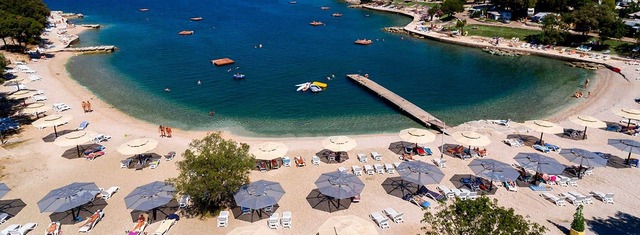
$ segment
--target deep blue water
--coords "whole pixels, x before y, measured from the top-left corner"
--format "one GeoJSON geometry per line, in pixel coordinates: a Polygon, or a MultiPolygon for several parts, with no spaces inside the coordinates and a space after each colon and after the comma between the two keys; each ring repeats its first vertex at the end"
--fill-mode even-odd
{"type": "Polygon", "coordinates": [[[382,27],[406,25],[411,19],[399,15],[349,8],[343,3],[331,0],[298,0],[296,4],[289,4],[287,0],[187,0],[183,1],[113,0],[47,0],[50,9],[84,13],[85,18],[75,23],[101,23],[104,28],[82,34],[80,45],[115,45],[121,49],[113,54],[76,56],[66,65],[73,77],[111,105],[133,116],[150,122],[174,126],[179,128],[204,130],[222,128],[249,135],[317,135],[392,132],[419,125],[344,77],[350,73],[367,73],[374,80],[452,125],[475,119],[503,119],[525,120],[547,116],[573,101],[570,97],[581,82],[593,74],[588,71],[567,67],[560,61],[536,57],[496,57],[475,49],[410,38],[383,32],[382,27]],[[329,84],[329,89],[319,94],[296,92],[294,85],[309,81],[321,81],[329,84]],[[237,62],[233,66],[214,67],[209,60],[228,56],[237,62]],[[360,38],[374,39],[371,46],[354,46],[353,41],[360,38]],[[237,81],[230,78],[234,72],[246,73],[246,80],[237,81]],[[196,34],[189,36],[176,35],[181,30],[193,30],[196,34]],[[325,22],[325,26],[313,27],[308,24],[314,20],[325,22]],[[190,22],[189,17],[203,16],[204,21],[190,22]],[[331,17],[334,12],[344,13],[344,17],[331,17]],[[207,115],[212,108],[217,113],[213,118],[207,115]],[[330,6],[331,10],[321,10],[320,6],[330,6]],[[139,12],[138,8],[149,8],[148,12],[139,12]],[[328,81],[326,77],[333,74],[336,78],[328,81]],[[163,92],[168,87],[172,92],[163,92]]]}

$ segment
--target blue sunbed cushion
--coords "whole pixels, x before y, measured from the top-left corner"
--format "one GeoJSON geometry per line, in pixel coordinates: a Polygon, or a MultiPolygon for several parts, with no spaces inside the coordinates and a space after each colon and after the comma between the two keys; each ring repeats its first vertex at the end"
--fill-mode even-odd
{"type": "Polygon", "coordinates": [[[85,121],[84,121],[79,125],[78,130],[82,130],[86,128],[89,124],[89,122],[85,121]]]}
{"type": "Polygon", "coordinates": [[[545,143],[545,145],[543,145],[553,151],[557,151],[561,148],[560,147],[549,143],[545,143]]]}
{"type": "Polygon", "coordinates": [[[550,149],[546,147],[541,145],[536,144],[532,146],[535,149],[541,151],[541,152],[546,153],[550,152],[550,149]]]}
{"type": "Polygon", "coordinates": [[[422,203],[421,206],[426,208],[430,206],[430,203],[426,201],[422,203]]]}
{"type": "Polygon", "coordinates": [[[542,186],[536,185],[532,185],[528,187],[534,191],[552,191],[552,188],[549,186],[542,186]]]}
{"type": "Polygon", "coordinates": [[[431,149],[429,148],[424,148],[424,149],[428,155],[432,155],[433,154],[431,149]]]}

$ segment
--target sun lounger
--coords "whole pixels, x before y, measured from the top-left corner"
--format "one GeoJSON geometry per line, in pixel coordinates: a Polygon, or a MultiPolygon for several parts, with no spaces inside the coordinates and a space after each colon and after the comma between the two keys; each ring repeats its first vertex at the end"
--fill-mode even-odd
{"type": "Polygon", "coordinates": [[[67,104],[63,103],[55,103],[51,106],[53,106],[53,110],[56,112],[60,112],[65,111],[71,109],[67,104]]]}
{"type": "Polygon", "coordinates": [[[404,222],[403,217],[403,213],[399,213],[394,210],[393,208],[389,207],[384,210],[384,213],[396,223],[402,223],[404,222]]]}
{"type": "MultiPolygon", "coordinates": [[[[44,101],[48,99],[45,95],[34,95],[33,97],[32,95],[32,99],[35,101],[33,102],[44,101]]],[[[56,111],[58,110],[53,110],[56,111]]],[[[63,109],[62,111],[64,111],[63,109]]],[[[58,112],[60,112],[59,110],[58,112]]]]}
{"type": "Polygon", "coordinates": [[[386,171],[387,171],[388,174],[393,174],[395,173],[395,169],[392,164],[385,164],[384,166],[386,171]]]}
{"type": "Polygon", "coordinates": [[[171,151],[165,155],[164,156],[166,161],[170,161],[174,159],[173,158],[176,156],[176,152],[175,151],[171,151]]]}
{"type": "Polygon", "coordinates": [[[96,136],[93,141],[94,143],[98,144],[102,142],[107,141],[111,139],[111,136],[110,136],[103,134],[100,134],[96,135],[96,136]]]}
{"type": "Polygon", "coordinates": [[[313,156],[312,159],[312,164],[315,165],[319,165],[320,163],[320,158],[317,156],[313,156]]]}
{"type": "Polygon", "coordinates": [[[381,161],[382,160],[382,156],[379,153],[375,152],[371,152],[371,155],[373,159],[377,161],[381,161]]]}
{"type": "Polygon", "coordinates": [[[549,143],[545,143],[544,146],[548,148],[549,150],[557,152],[561,151],[561,148],[560,147],[549,143]]]}
{"type": "Polygon", "coordinates": [[[503,182],[503,184],[508,191],[517,192],[517,186],[513,186],[507,182],[503,182]]]}
{"type": "Polygon", "coordinates": [[[426,156],[426,152],[423,147],[418,147],[416,148],[415,149],[417,154],[421,156],[426,156]]]}
{"type": "Polygon", "coordinates": [[[83,232],[86,233],[93,229],[97,223],[101,220],[104,215],[104,214],[101,210],[97,210],[92,216],[86,218],[79,230],[79,232],[83,232]]]}
{"type": "Polygon", "coordinates": [[[448,187],[441,185],[436,188],[441,192],[448,198],[453,198],[455,196],[454,192],[449,189],[448,188],[448,187]]]}
{"type": "Polygon", "coordinates": [[[577,198],[574,196],[568,193],[561,193],[560,196],[564,197],[570,202],[574,205],[584,205],[582,198],[577,198]]]}
{"type": "Polygon", "coordinates": [[[570,191],[567,193],[579,200],[583,202],[583,204],[593,204],[592,197],[592,195],[585,196],[575,191],[570,191]]]}
{"type": "Polygon", "coordinates": [[[529,188],[534,191],[552,191],[552,190],[551,186],[544,184],[540,183],[542,184],[536,185],[530,185],[529,188]]]}
{"type": "Polygon", "coordinates": [[[89,124],[89,122],[85,121],[84,121],[80,123],[77,129],[78,130],[82,130],[86,129],[89,124]]]}
{"type": "Polygon", "coordinates": [[[281,224],[283,228],[291,228],[292,226],[292,213],[290,211],[286,211],[282,213],[281,224]]]}
{"type": "Polygon", "coordinates": [[[158,159],[151,161],[149,164],[150,169],[156,169],[159,165],[161,161],[159,160],[161,159],[158,159]]]}
{"type": "Polygon", "coordinates": [[[6,213],[1,213],[0,216],[0,224],[4,223],[9,217],[10,216],[6,213]]]}
{"type": "Polygon", "coordinates": [[[120,161],[120,167],[123,168],[129,168],[130,165],[132,161],[132,159],[127,159],[120,161]]]}
{"type": "Polygon", "coordinates": [[[338,171],[346,173],[347,171],[348,170],[344,167],[338,167],[338,171]]]}
{"type": "Polygon", "coordinates": [[[103,145],[96,145],[98,146],[94,146],[89,148],[85,150],[84,150],[83,154],[85,155],[89,155],[89,154],[105,150],[107,148],[103,145]]]}
{"type": "Polygon", "coordinates": [[[446,199],[444,195],[439,194],[433,191],[426,189],[423,195],[432,199],[436,201],[446,200],[444,199],[446,199]]]}
{"type": "Polygon", "coordinates": [[[283,166],[286,167],[291,167],[291,161],[290,157],[286,156],[282,158],[283,166]]]}
{"type": "Polygon", "coordinates": [[[51,222],[46,231],[45,235],[59,235],[60,233],[60,222],[51,222]]]}
{"type": "MultiPolygon", "coordinates": [[[[304,158],[303,158],[300,156],[294,158],[294,161],[297,167],[301,167],[306,166],[306,162],[305,162],[304,158]]],[[[319,161],[318,162],[318,164],[314,163],[312,164],[317,165],[318,165],[320,160],[317,156],[313,156],[317,158],[318,159],[312,159],[312,161],[315,160],[319,161]]]]}
{"type": "Polygon", "coordinates": [[[567,182],[568,184],[569,185],[574,187],[578,187],[577,182],[578,178],[572,178],[567,182]]]}
{"type": "Polygon", "coordinates": [[[535,149],[544,153],[549,153],[551,150],[548,148],[544,146],[536,144],[535,143],[532,147],[535,149]]]}
{"type": "Polygon", "coordinates": [[[375,172],[372,166],[370,165],[364,165],[364,169],[366,174],[368,175],[372,175],[376,173],[375,172]]]}
{"type": "Polygon", "coordinates": [[[461,200],[466,200],[471,192],[469,190],[465,189],[453,189],[452,191],[457,198],[461,200]]]}
{"type": "Polygon", "coordinates": [[[243,207],[239,208],[241,209],[241,215],[245,215],[253,213],[251,212],[253,211],[249,208],[243,207]]]}
{"type": "Polygon", "coordinates": [[[95,160],[95,158],[99,157],[104,155],[106,153],[103,151],[97,151],[99,152],[95,152],[91,153],[85,157],[88,160],[95,160]]]}
{"type": "Polygon", "coordinates": [[[21,226],[20,224],[14,224],[10,225],[4,229],[0,231],[0,234],[4,235],[8,235],[10,231],[14,231],[18,230],[21,226]]]}
{"type": "Polygon", "coordinates": [[[552,202],[558,206],[566,206],[565,199],[564,197],[559,197],[561,198],[556,197],[556,196],[549,193],[542,193],[541,196],[547,200],[552,202]]]}
{"type": "Polygon", "coordinates": [[[478,193],[476,192],[470,192],[469,194],[468,192],[467,199],[472,200],[473,200],[477,199],[478,195],[478,193]]]}
{"type": "Polygon", "coordinates": [[[614,200],[613,199],[615,194],[613,193],[609,193],[605,194],[601,192],[595,191],[593,191],[589,194],[599,199],[605,203],[609,203],[613,204],[614,202],[614,200]]]}
{"type": "Polygon", "coordinates": [[[115,186],[113,186],[106,190],[102,188],[100,188],[100,194],[103,199],[107,200],[111,198],[113,194],[117,192],[119,189],[119,187],[115,186]]]}
{"type": "Polygon", "coordinates": [[[446,160],[438,158],[434,158],[433,161],[435,164],[437,166],[441,168],[446,168],[446,160]]]}
{"type": "Polygon", "coordinates": [[[228,226],[229,216],[229,212],[227,211],[220,211],[219,215],[217,218],[217,227],[226,227],[228,226]]]}
{"type": "Polygon", "coordinates": [[[379,212],[374,212],[370,214],[370,218],[374,220],[382,229],[389,228],[388,219],[383,217],[379,212]]]}
{"type": "Polygon", "coordinates": [[[133,229],[128,231],[127,234],[132,235],[142,235],[148,224],[146,221],[141,221],[134,223],[134,227],[133,229]]]}
{"type": "Polygon", "coordinates": [[[160,225],[156,230],[154,233],[154,235],[165,235],[174,224],[175,224],[176,220],[174,219],[164,219],[160,225]]]}
{"type": "Polygon", "coordinates": [[[279,220],[279,214],[277,213],[273,213],[268,219],[268,224],[269,228],[273,229],[277,229],[278,228],[279,220]]]}
{"type": "Polygon", "coordinates": [[[362,169],[358,166],[352,166],[353,174],[357,176],[361,176],[362,174],[362,169]]]}
{"type": "Polygon", "coordinates": [[[188,206],[190,202],[190,196],[188,195],[182,195],[179,201],[179,208],[184,208],[188,207],[188,206]]]}
{"type": "Polygon", "coordinates": [[[358,153],[357,155],[358,161],[363,162],[363,163],[367,162],[367,156],[366,154],[358,153]]]}
{"type": "Polygon", "coordinates": [[[376,172],[376,173],[380,174],[384,174],[384,167],[380,164],[374,164],[374,166],[373,166],[376,172]]]}
{"type": "Polygon", "coordinates": [[[515,139],[504,139],[503,142],[508,145],[512,147],[521,147],[520,143],[515,139]]]}

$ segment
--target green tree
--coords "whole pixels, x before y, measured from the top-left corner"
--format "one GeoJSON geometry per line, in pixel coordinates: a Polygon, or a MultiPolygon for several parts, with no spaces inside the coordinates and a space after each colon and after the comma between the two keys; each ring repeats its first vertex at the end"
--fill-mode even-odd
{"type": "Polygon", "coordinates": [[[11,38],[18,42],[20,46],[25,46],[29,43],[35,43],[44,29],[50,12],[42,0],[4,0],[0,2],[0,38],[2,38],[4,45],[8,45],[5,38],[11,38]]]}
{"type": "Polygon", "coordinates": [[[581,32],[584,36],[591,31],[597,29],[599,25],[599,19],[605,15],[603,9],[607,8],[600,5],[592,4],[591,5],[585,6],[573,12],[567,20],[568,23],[572,23],[574,31],[581,32]]]}
{"type": "Polygon", "coordinates": [[[617,18],[606,18],[601,20],[599,23],[599,31],[600,41],[604,41],[610,38],[621,38],[626,35],[628,31],[627,27],[621,19],[617,18]]]}
{"type": "Polygon", "coordinates": [[[513,17],[517,17],[515,18],[526,16],[527,12],[527,8],[535,7],[537,0],[492,0],[491,2],[495,5],[502,9],[504,9],[512,11],[513,17]]]}
{"type": "Polygon", "coordinates": [[[441,4],[438,4],[434,6],[429,8],[427,11],[428,14],[430,18],[430,21],[432,21],[434,16],[441,10],[441,4]]]}
{"type": "Polygon", "coordinates": [[[458,12],[460,12],[464,11],[464,1],[462,0],[446,0],[442,3],[441,10],[442,12],[450,16],[458,12]]]}
{"type": "Polygon", "coordinates": [[[574,218],[571,224],[571,229],[572,229],[578,232],[582,232],[585,231],[585,220],[583,216],[582,209],[583,211],[583,205],[579,205],[577,208],[575,213],[574,214],[574,218]]]}
{"type": "Polygon", "coordinates": [[[249,172],[255,165],[255,158],[249,152],[249,146],[243,143],[239,144],[234,141],[223,139],[220,132],[217,132],[209,134],[201,140],[193,140],[186,151],[182,155],[184,159],[177,163],[180,172],[178,177],[168,180],[176,185],[178,191],[191,196],[196,214],[205,215],[223,208],[229,207],[234,204],[233,195],[242,185],[249,183],[249,172]]]}
{"type": "Polygon", "coordinates": [[[442,203],[438,206],[436,214],[429,211],[425,212],[422,222],[431,226],[426,226],[422,228],[426,235],[446,234],[448,235],[471,234],[485,235],[496,234],[517,234],[540,235],[544,234],[548,229],[543,226],[525,219],[522,215],[517,215],[512,208],[505,208],[497,205],[497,199],[491,200],[485,196],[483,196],[475,200],[457,200],[453,203],[446,204],[442,203]]]}
{"type": "MultiPolygon", "coordinates": [[[[0,70],[4,69],[7,66],[7,62],[5,57],[3,53],[0,53],[0,70]]],[[[1,77],[0,79],[2,79],[1,77]]]]}
{"type": "Polygon", "coordinates": [[[464,28],[467,24],[467,20],[466,19],[464,20],[458,20],[456,23],[456,28],[460,29],[460,34],[463,35],[464,35],[464,28]]]}
{"type": "Polygon", "coordinates": [[[567,32],[567,27],[560,16],[549,14],[542,18],[541,22],[543,31],[539,38],[540,43],[547,44],[551,44],[555,45],[556,44],[564,41],[567,32]]]}

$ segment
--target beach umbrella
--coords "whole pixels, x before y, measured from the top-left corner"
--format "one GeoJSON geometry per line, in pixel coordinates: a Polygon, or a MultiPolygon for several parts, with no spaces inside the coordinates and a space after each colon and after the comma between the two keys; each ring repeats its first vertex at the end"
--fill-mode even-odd
{"type": "Polygon", "coordinates": [[[256,159],[261,160],[271,160],[277,158],[284,157],[288,151],[289,147],[283,143],[277,142],[265,142],[251,147],[250,153],[254,155],[256,159]]]}
{"type": "Polygon", "coordinates": [[[36,102],[28,105],[24,108],[22,109],[21,113],[26,114],[35,114],[37,118],[41,112],[42,114],[52,108],[51,107],[51,106],[42,102],[36,102]]]}
{"type": "Polygon", "coordinates": [[[616,148],[625,152],[628,152],[627,164],[629,164],[629,161],[632,153],[639,154],[640,154],[640,142],[636,141],[637,140],[621,139],[609,139],[608,141],[608,145],[610,145],[616,148]]]}
{"type": "Polygon", "coordinates": [[[52,114],[54,115],[49,115],[41,118],[33,122],[32,125],[37,128],[53,127],[54,129],[55,136],[57,139],[57,131],[56,127],[60,125],[67,124],[72,118],[73,120],[73,116],[66,114],[68,115],[52,114]]]}
{"type": "Polygon", "coordinates": [[[234,195],[235,202],[239,206],[255,210],[262,209],[266,207],[275,205],[285,193],[280,183],[262,180],[260,180],[241,186],[240,188],[234,195]]]}
{"type": "Polygon", "coordinates": [[[364,187],[364,183],[355,175],[344,172],[338,171],[334,171],[336,172],[323,173],[315,182],[319,192],[328,197],[338,200],[337,208],[340,208],[340,199],[351,198],[360,195],[364,187]]]}
{"type": "Polygon", "coordinates": [[[617,115],[629,120],[628,123],[627,128],[630,126],[631,122],[631,120],[640,120],[640,110],[636,109],[626,108],[619,108],[617,109],[613,109],[612,112],[617,115]]]}
{"type": "Polygon", "coordinates": [[[357,144],[355,140],[346,136],[333,136],[327,138],[322,141],[322,148],[330,150],[336,152],[345,152],[351,150],[357,146],[357,144]]]}
{"type": "Polygon", "coordinates": [[[6,184],[4,183],[0,183],[0,198],[4,197],[10,190],[6,184]]]}
{"type": "Polygon", "coordinates": [[[258,225],[251,225],[253,226],[248,226],[238,227],[230,231],[227,235],[279,235],[266,226],[258,225]]]}
{"type": "Polygon", "coordinates": [[[138,138],[140,139],[135,139],[122,144],[118,147],[117,151],[122,154],[125,155],[132,155],[141,154],[152,150],[156,148],[158,144],[158,141],[154,139],[150,138],[138,138]]]}
{"type": "Polygon", "coordinates": [[[21,82],[25,79],[13,79],[9,81],[8,81],[4,84],[2,85],[7,86],[15,85],[17,89],[17,91],[20,91],[20,85],[23,83],[21,82]]]}
{"type": "Polygon", "coordinates": [[[400,131],[399,136],[402,140],[409,142],[418,144],[419,142],[420,144],[429,143],[435,141],[436,135],[433,133],[425,129],[412,128],[408,128],[400,131]]]}
{"type": "MultiPolygon", "coordinates": [[[[562,149],[559,154],[561,155],[571,162],[580,164],[580,169],[584,166],[589,168],[594,167],[605,167],[608,160],[602,157],[597,154],[587,150],[575,148],[571,148],[567,149],[562,149]]],[[[581,170],[578,173],[578,177],[581,177],[581,170]]]]}
{"type": "Polygon", "coordinates": [[[580,115],[574,117],[569,119],[570,121],[574,123],[585,127],[583,135],[583,139],[587,138],[586,137],[586,132],[588,127],[597,128],[605,128],[607,127],[606,123],[595,118],[590,116],[580,115]]]}
{"type": "Polygon", "coordinates": [[[544,133],[552,134],[556,134],[563,133],[564,129],[556,124],[547,121],[541,120],[529,120],[531,121],[526,121],[525,120],[524,125],[534,131],[540,132],[541,134],[539,143],[542,143],[542,138],[544,133]]]}
{"type": "Polygon", "coordinates": [[[563,173],[565,166],[553,158],[537,153],[518,153],[514,158],[518,164],[524,168],[534,170],[538,173],[544,173],[552,175],[558,175],[563,173]]]}
{"type": "Polygon", "coordinates": [[[28,90],[19,90],[15,92],[8,96],[6,97],[10,99],[15,99],[15,100],[19,99],[23,99],[23,104],[26,105],[26,98],[28,98],[34,95],[34,94],[32,91],[28,90]]]}
{"type": "Polygon", "coordinates": [[[92,201],[100,191],[100,190],[95,183],[83,182],[76,182],[51,191],[37,203],[41,213],[44,212],[62,212],[71,210],[73,218],[77,217],[76,212],[80,214],[80,207],[92,201]],[[74,208],[79,208],[78,211],[74,208]]]}
{"type": "Polygon", "coordinates": [[[173,185],[168,183],[159,181],[156,181],[151,183],[137,187],[129,194],[124,198],[127,209],[130,209],[142,211],[146,211],[153,210],[153,215],[155,220],[155,214],[156,208],[163,206],[169,203],[174,197],[176,189],[173,185]]]}
{"type": "Polygon", "coordinates": [[[493,159],[475,159],[468,165],[474,173],[476,175],[483,178],[490,179],[491,181],[490,189],[492,189],[493,184],[493,180],[501,182],[515,181],[519,177],[519,172],[507,164],[493,159]]]}
{"type": "Polygon", "coordinates": [[[93,141],[93,140],[97,134],[97,133],[90,131],[74,131],[61,136],[57,138],[54,142],[55,145],[63,147],[74,146],[76,146],[77,152],[78,157],[80,157],[80,150],[79,145],[83,144],[87,142],[93,141]]]}
{"type": "Polygon", "coordinates": [[[419,185],[438,184],[444,177],[444,173],[437,167],[433,165],[420,161],[405,161],[400,164],[396,169],[398,173],[402,178],[402,179],[419,185]]]}
{"type": "Polygon", "coordinates": [[[354,215],[347,215],[343,216],[336,216],[330,218],[318,228],[318,235],[360,235],[364,234],[371,235],[375,235],[379,234],[377,230],[375,225],[369,221],[361,218],[354,215]]]}
{"type": "Polygon", "coordinates": [[[462,131],[460,132],[456,132],[452,134],[452,138],[456,141],[464,145],[468,145],[470,150],[472,145],[473,146],[481,146],[481,147],[489,145],[491,143],[490,139],[486,136],[473,131],[462,131]]]}

